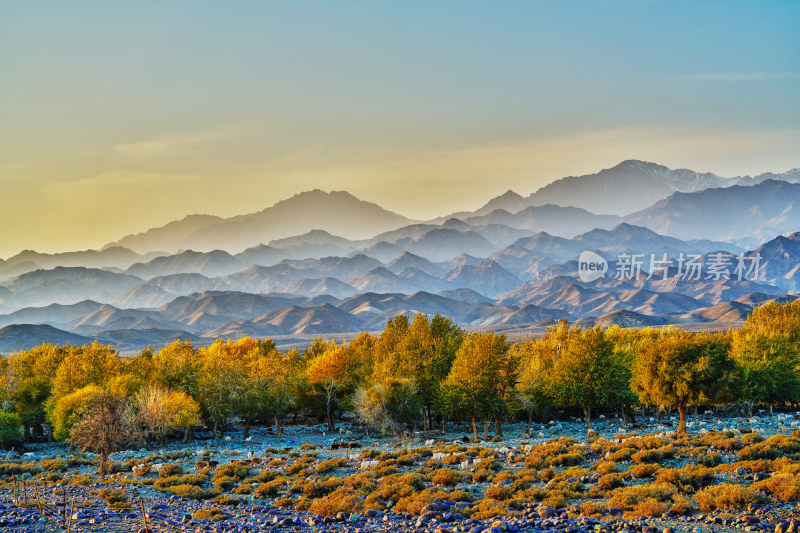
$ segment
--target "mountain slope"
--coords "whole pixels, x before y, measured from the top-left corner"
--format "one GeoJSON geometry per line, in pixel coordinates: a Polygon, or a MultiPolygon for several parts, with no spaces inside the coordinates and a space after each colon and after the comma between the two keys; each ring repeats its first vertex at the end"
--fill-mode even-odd
{"type": "Polygon", "coordinates": [[[778,235],[800,228],[800,185],[782,181],[768,180],[756,185],[709,189],[694,193],[676,193],[648,208],[625,217],[627,223],[649,228],[657,233],[685,240],[694,239],[709,239],[733,242],[750,249],[778,235]]]}
{"type": "Polygon", "coordinates": [[[121,245],[140,252],[156,250],[175,252],[182,248],[198,251],[222,250],[237,252],[274,240],[300,235],[313,230],[322,230],[351,239],[363,239],[371,237],[378,233],[395,229],[413,222],[400,215],[386,210],[376,204],[363,201],[344,191],[326,192],[315,190],[301,193],[258,212],[224,219],[205,215],[195,215],[137,235],[128,236],[109,245],[121,245]]]}

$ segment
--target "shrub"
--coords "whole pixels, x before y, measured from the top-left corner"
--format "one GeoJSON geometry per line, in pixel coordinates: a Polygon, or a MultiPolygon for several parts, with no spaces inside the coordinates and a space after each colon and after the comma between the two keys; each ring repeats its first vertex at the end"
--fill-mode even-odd
{"type": "Polygon", "coordinates": [[[39,461],[39,466],[50,472],[56,471],[63,472],[67,470],[68,468],[67,462],[63,459],[43,459],[39,461]]]}
{"type": "Polygon", "coordinates": [[[712,452],[707,454],[699,456],[697,460],[700,465],[711,468],[715,467],[723,463],[723,460],[720,454],[716,452],[712,452]]]}
{"type": "Polygon", "coordinates": [[[215,495],[215,492],[203,489],[195,485],[187,484],[181,484],[183,485],[178,485],[167,487],[166,490],[171,493],[179,496],[185,498],[200,500],[208,499],[215,495]]]}
{"type": "Polygon", "coordinates": [[[606,490],[612,490],[619,487],[624,485],[622,477],[617,474],[611,474],[603,475],[598,481],[598,485],[601,489],[606,490]]]}
{"type": "Polygon", "coordinates": [[[594,465],[594,470],[599,473],[604,474],[619,473],[624,469],[618,465],[618,464],[612,461],[600,461],[594,465]]]}
{"type": "Polygon", "coordinates": [[[687,493],[693,493],[702,487],[711,483],[714,479],[714,473],[713,469],[696,465],[689,465],[680,469],[673,468],[663,469],[659,471],[655,482],[662,483],[668,483],[677,487],[682,492],[687,493]]]}
{"type": "Polygon", "coordinates": [[[253,491],[253,487],[250,483],[246,483],[237,487],[235,491],[236,494],[242,494],[247,495],[252,493],[253,491]]]}
{"type": "Polygon", "coordinates": [[[608,507],[614,507],[622,509],[626,511],[633,511],[640,503],[652,498],[664,503],[673,501],[673,496],[677,493],[677,489],[670,484],[649,484],[621,487],[614,490],[608,503],[608,507]]]}
{"type": "Polygon", "coordinates": [[[103,488],[98,490],[96,496],[107,503],[109,508],[116,509],[126,509],[130,508],[130,504],[129,504],[126,490],[122,488],[112,489],[103,488]]]}
{"type": "Polygon", "coordinates": [[[737,484],[725,483],[708,487],[698,492],[694,496],[694,500],[703,512],[710,512],[719,509],[744,509],[748,504],[762,503],[766,498],[760,493],[748,487],[744,487],[737,484]]]}
{"type": "Polygon", "coordinates": [[[335,458],[329,460],[323,461],[318,464],[315,469],[316,473],[322,475],[331,472],[340,468],[347,464],[347,460],[343,458],[335,458]]]}
{"type": "Polygon", "coordinates": [[[153,484],[154,488],[159,489],[165,489],[169,487],[188,484],[191,485],[201,486],[208,481],[208,477],[197,474],[188,474],[181,476],[173,476],[165,478],[158,478],[153,484]]]}
{"type": "Polygon", "coordinates": [[[665,459],[673,457],[674,453],[674,448],[671,444],[657,449],[645,449],[635,453],[631,457],[632,460],[637,463],[657,463],[661,462],[665,459]]]}
{"type": "Polygon", "coordinates": [[[636,478],[642,479],[651,477],[655,476],[653,475],[662,468],[657,464],[646,464],[639,464],[635,466],[630,469],[630,474],[636,478]]]}
{"type": "Polygon", "coordinates": [[[193,518],[201,520],[225,520],[226,518],[225,513],[217,507],[207,509],[199,509],[192,514],[193,518]]]}
{"type": "Polygon", "coordinates": [[[248,465],[242,464],[226,464],[218,467],[213,479],[214,483],[216,483],[218,478],[224,478],[229,477],[239,481],[243,480],[249,476],[252,468],[248,465]]]}
{"type": "Polygon", "coordinates": [[[790,473],[778,473],[767,479],[759,482],[753,485],[754,489],[770,493],[779,499],[784,502],[791,502],[800,500],[800,475],[794,475],[790,473]]]}
{"type": "Polygon", "coordinates": [[[357,493],[353,490],[347,487],[340,487],[330,494],[314,500],[310,505],[309,510],[314,513],[325,516],[335,516],[338,512],[349,513],[359,512],[363,507],[363,502],[357,493]]]}
{"type": "Polygon", "coordinates": [[[222,505],[237,506],[241,504],[241,500],[237,498],[221,494],[213,497],[213,502],[217,504],[222,505]]]}
{"type": "Polygon", "coordinates": [[[775,435],[764,441],[756,443],[745,447],[739,451],[739,458],[743,460],[764,459],[775,459],[782,456],[800,452],[800,438],[794,435],[775,435]]]}
{"type": "Polygon", "coordinates": [[[253,495],[258,498],[264,499],[268,497],[272,497],[277,496],[286,485],[288,480],[284,477],[280,477],[271,481],[263,483],[257,486],[253,492],[253,495]]]}
{"type": "Polygon", "coordinates": [[[659,517],[668,510],[669,506],[664,502],[654,497],[649,497],[636,504],[633,510],[634,514],[639,515],[653,517],[659,517]]]}
{"type": "Polygon", "coordinates": [[[0,464],[0,476],[21,475],[27,473],[34,475],[41,473],[43,470],[36,462],[13,463],[6,463],[0,464]]]}
{"type": "Polygon", "coordinates": [[[615,451],[611,452],[607,455],[606,459],[613,462],[620,462],[629,461],[634,453],[636,453],[636,449],[631,447],[625,447],[615,451]]]}
{"type": "Polygon", "coordinates": [[[579,453],[566,453],[550,458],[549,462],[551,466],[575,466],[581,464],[586,461],[585,456],[579,453]]]}
{"type": "Polygon", "coordinates": [[[215,485],[218,489],[223,491],[227,491],[231,489],[237,485],[237,481],[236,478],[228,476],[223,476],[221,477],[215,476],[213,480],[215,485]]]}
{"type": "Polygon", "coordinates": [[[184,472],[183,467],[179,465],[174,463],[168,463],[163,465],[159,471],[158,476],[160,478],[166,478],[171,476],[175,476],[182,475],[184,472]]]}
{"type": "Polygon", "coordinates": [[[502,502],[489,498],[481,500],[470,509],[471,517],[479,520],[483,520],[499,516],[506,516],[510,513],[507,505],[502,502]]]}
{"type": "Polygon", "coordinates": [[[448,468],[440,468],[433,473],[431,480],[435,485],[450,486],[454,486],[462,480],[462,476],[461,472],[448,468]]]}

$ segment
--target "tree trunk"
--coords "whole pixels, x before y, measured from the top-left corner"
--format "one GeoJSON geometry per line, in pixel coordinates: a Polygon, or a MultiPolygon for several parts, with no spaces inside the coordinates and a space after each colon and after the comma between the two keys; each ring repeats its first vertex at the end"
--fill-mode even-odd
{"type": "Polygon", "coordinates": [[[484,416],[483,423],[484,428],[483,437],[484,440],[488,440],[488,435],[489,421],[488,416],[484,416]]]}
{"type": "Polygon", "coordinates": [[[698,407],[699,406],[695,405],[693,407],[693,418],[694,422],[697,422],[698,414],[698,407]]]}
{"type": "Polygon", "coordinates": [[[677,408],[679,415],[679,423],[678,434],[686,434],[686,405],[683,403],[678,403],[677,408]]]}
{"type": "Polygon", "coordinates": [[[218,437],[218,421],[215,419],[213,423],[212,432],[215,441],[218,437]]]}
{"type": "Polygon", "coordinates": [[[501,417],[500,416],[496,414],[495,417],[495,426],[496,436],[501,437],[503,436],[502,425],[501,417]]]}
{"type": "Polygon", "coordinates": [[[533,415],[532,411],[528,411],[527,416],[527,421],[525,433],[526,435],[530,435],[530,433],[532,422],[533,415]]]}
{"type": "Polygon", "coordinates": [[[190,426],[185,426],[184,430],[184,434],[182,442],[184,443],[188,442],[190,431],[190,426]]]}
{"type": "Polygon", "coordinates": [[[769,402],[769,418],[772,419],[773,417],[773,402],[769,402]]]}
{"type": "Polygon", "coordinates": [[[593,430],[592,426],[591,415],[591,408],[587,406],[584,406],[583,409],[586,425],[587,433],[593,430]]]}
{"type": "Polygon", "coordinates": [[[247,414],[244,418],[244,431],[243,436],[244,438],[248,438],[251,425],[251,416],[247,414]]]}
{"type": "Polygon", "coordinates": [[[274,422],[276,429],[276,437],[281,439],[282,435],[282,428],[280,418],[276,415],[274,415],[274,422]]]}
{"type": "Polygon", "coordinates": [[[100,475],[100,479],[103,480],[105,479],[106,471],[106,467],[108,455],[104,450],[101,454],[100,475]]]}
{"type": "Polygon", "coordinates": [[[332,415],[332,406],[330,400],[327,404],[326,409],[326,416],[328,429],[329,433],[333,433],[335,428],[334,425],[332,415]]]}
{"type": "Polygon", "coordinates": [[[471,417],[472,426],[473,430],[473,436],[474,442],[478,442],[478,438],[477,423],[476,418],[473,414],[471,417]]]}
{"type": "Polygon", "coordinates": [[[748,418],[752,418],[753,414],[753,406],[752,402],[748,401],[746,402],[747,408],[747,414],[748,418]]]}
{"type": "Polygon", "coordinates": [[[442,417],[442,429],[443,433],[447,433],[447,418],[444,414],[442,417]]]}

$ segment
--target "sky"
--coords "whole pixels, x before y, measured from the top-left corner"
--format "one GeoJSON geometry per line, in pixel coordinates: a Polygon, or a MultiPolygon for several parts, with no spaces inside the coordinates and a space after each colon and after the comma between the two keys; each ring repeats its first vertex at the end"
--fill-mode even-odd
{"type": "Polygon", "coordinates": [[[215,1],[0,1],[0,258],[27,249],[50,252],[92,248],[196,212],[227,216],[258,211],[305,189],[343,190],[411,218],[424,219],[476,207],[509,189],[525,195],[560,177],[596,172],[630,158],[727,176],[787,171],[800,165],[800,1],[621,0],[527,1],[215,1]]]}

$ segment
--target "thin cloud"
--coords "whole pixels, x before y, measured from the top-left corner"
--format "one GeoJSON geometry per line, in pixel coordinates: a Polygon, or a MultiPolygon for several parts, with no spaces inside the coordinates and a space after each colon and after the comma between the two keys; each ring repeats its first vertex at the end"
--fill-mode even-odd
{"type": "Polygon", "coordinates": [[[708,73],[689,75],[678,77],[681,79],[703,81],[725,81],[729,82],[746,81],[774,81],[800,79],[800,72],[756,72],[752,73],[708,73]]]}
{"type": "Polygon", "coordinates": [[[124,154],[145,157],[161,155],[182,151],[206,143],[251,134],[252,130],[237,129],[225,127],[214,131],[185,135],[167,135],[151,140],[140,141],[129,143],[121,143],[114,146],[117,151],[124,154]]]}

